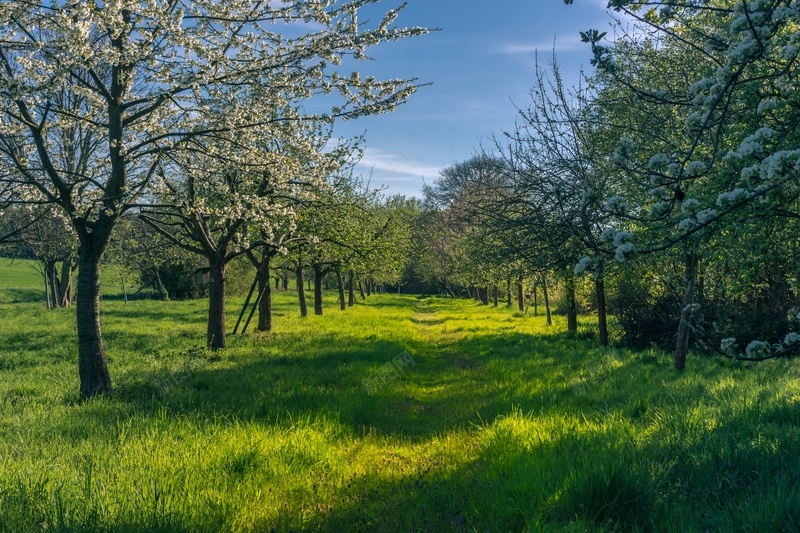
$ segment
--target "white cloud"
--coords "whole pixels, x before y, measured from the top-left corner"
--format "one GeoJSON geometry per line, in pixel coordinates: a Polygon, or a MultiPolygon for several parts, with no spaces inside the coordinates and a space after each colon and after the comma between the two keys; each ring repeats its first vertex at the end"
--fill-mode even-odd
{"type": "Polygon", "coordinates": [[[437,179],[441,170],[448,165],[439,165],[413,160],[405,155],[381,149],[367,147],[361,160],[356,167],[356,172],[362,174],[365,180],[369,180],[372,187],[386,187],[388,194],[404,194],[408,196],[419,196],[424,181],[430,183],[437,179]]]}
{"type": "Polygon", "coordinates": [[[588,44],[582,42],[578,33],[576,31],[575,35],[557,37],[553,40],[547,41],[540,41],[532,43],[508,43],[497,47],[495,52],[506,55],[531,55],[536,52],[545,53],[549,55],[555,46],[556,53],[561,52],[566,52],[583,49],[589,50],[588,44]]]}
{"type": "Polygon", "coordinates": [[[410,160],[406,155],[391,152],[380,149],[367,147],[359,164],[362,166],[383,174],[394,175],[397,177],[418,177],[432,178],[438,176],[439,172],[445,165],[436,165],[410,160]]]}

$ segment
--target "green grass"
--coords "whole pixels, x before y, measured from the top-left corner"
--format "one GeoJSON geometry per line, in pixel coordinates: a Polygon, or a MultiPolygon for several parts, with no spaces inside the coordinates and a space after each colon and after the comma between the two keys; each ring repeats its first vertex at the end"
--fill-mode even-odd
{"type": "Polygon", "coordinates": [[[44,284],[41,273],[36,270],[37,263],[29,260],[13,260],[8,258],[0,257],[0,304],[8,303],[29,302],[37,300],[44,302],[44,284]]]}
{"type": "MultiPolygon", "coordinates": [[[[674,372],[668,354],[596,348],[588,335],[566,336],[561,316],[550,329],[541,318],[515,316],[513,310],[484,308],[469,301],[399,295],[374,296],[341,313],[329,294],[325,317],[298,318],[294,293],[278,293],[274,333],[231,337],[228,351],[212,354],[203,348],[206,302],[104,301],[102,318],[115,388],[114,398],[79,402],[72,308],[48,311],[39,302],[0,305],[0,531],[637,531],[797,531],[800,525],[800,371],[792,360],[755,365],[692,357],[684,374],[674,372]]],[[[229,310],[231,326],[242,300],[232,300],[229,310]]]]}

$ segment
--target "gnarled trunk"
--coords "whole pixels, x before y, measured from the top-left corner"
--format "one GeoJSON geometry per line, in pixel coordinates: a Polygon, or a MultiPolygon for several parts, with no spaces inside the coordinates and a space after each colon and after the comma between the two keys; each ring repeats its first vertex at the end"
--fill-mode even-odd
{"type": "Polygon", "coordinates": [[[112,388],[100,326],[99,314],[100,298],[100,255],[82,247],[79,254],[79,266],[77,284],[76,309],[78,341],[78,362],[80,381],[80,392],[83,399],[101,395],[111,396],[112,388]]]}

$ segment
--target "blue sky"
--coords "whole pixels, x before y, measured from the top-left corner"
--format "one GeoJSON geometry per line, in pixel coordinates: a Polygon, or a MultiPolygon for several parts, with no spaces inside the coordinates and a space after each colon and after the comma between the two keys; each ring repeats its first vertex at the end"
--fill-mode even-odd
{"type": "MultiPolygon", "coordinates": [[[[492,136],[513,129],[518,107],[527,107],[534,78],[535,52],[539,50],[539,64],[546,65],[551,60],[554,42],[563,77],[571,84],[576,84],[581,67],[589,72],[591,55],[587,44],[580,42],[579,32],[592,28],[608,31],[613,20],[604,7],[608,0],[578,0],[569,7],[560,0],[496,0],[492,2],[468,0],[409,0],[409,4],[397,20],[397,25],[437,27],[442,30],[424,36],[382,45],[370,54],[375,60],[358,66],[361,71],[381,77],[416,77],[432,86],[421,88],[408,102],[390,114],[363,118],[337,126],[337,134],[348,137],[366,131],[366,153],[356,172],[367,178],[371,175],[371,186],[386,186],[387,192],[419,197],[424,180],[432,184],[442,168],[472,156],[478,146],[492,136]]],[[[384,11],[398,6],[397,1],[384,0],[377,5],[384,11]]]]}

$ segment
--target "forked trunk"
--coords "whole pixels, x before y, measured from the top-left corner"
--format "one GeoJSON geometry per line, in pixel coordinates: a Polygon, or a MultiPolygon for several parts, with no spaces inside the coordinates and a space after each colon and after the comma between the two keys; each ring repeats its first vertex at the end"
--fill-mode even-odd
{"type": "Polygon", "coordinates": [[[77,284],[76,307],[78,342],[78,362],[80,381],[80,393],[83,398],[89,398],[100,395],[110,396],[113,392],[101,333],[99,316],[100,312],[100,257],[90,251],[82,250],[79,256],[79,266],[77,284]]]}
{"type": "Polygon", "coordinates": [[[56,308],[60,307],[59,281],[58,276],[57,261],[45,261],[45,275],[49,286],[50,302],[48,308],[56,308]]]}
{"type": "Polygon", "coordinates": [[[226,264],[223,258],[218,255],[214,260],[209,261],[209,309],[207,331],[207,344],[212,350],[223,349],[227,347],[226,334],[225,314],[226,308],[226,282],[225,278],[226,264]]]}
{"type": "Polygon", "coordinates": [[[68,307],[72,305],[73,269],[74,271],[74,266],[72,260],[62,261],[61,275],[58,294],[59,296],[59,305],[62,307],[68,307]]]}

